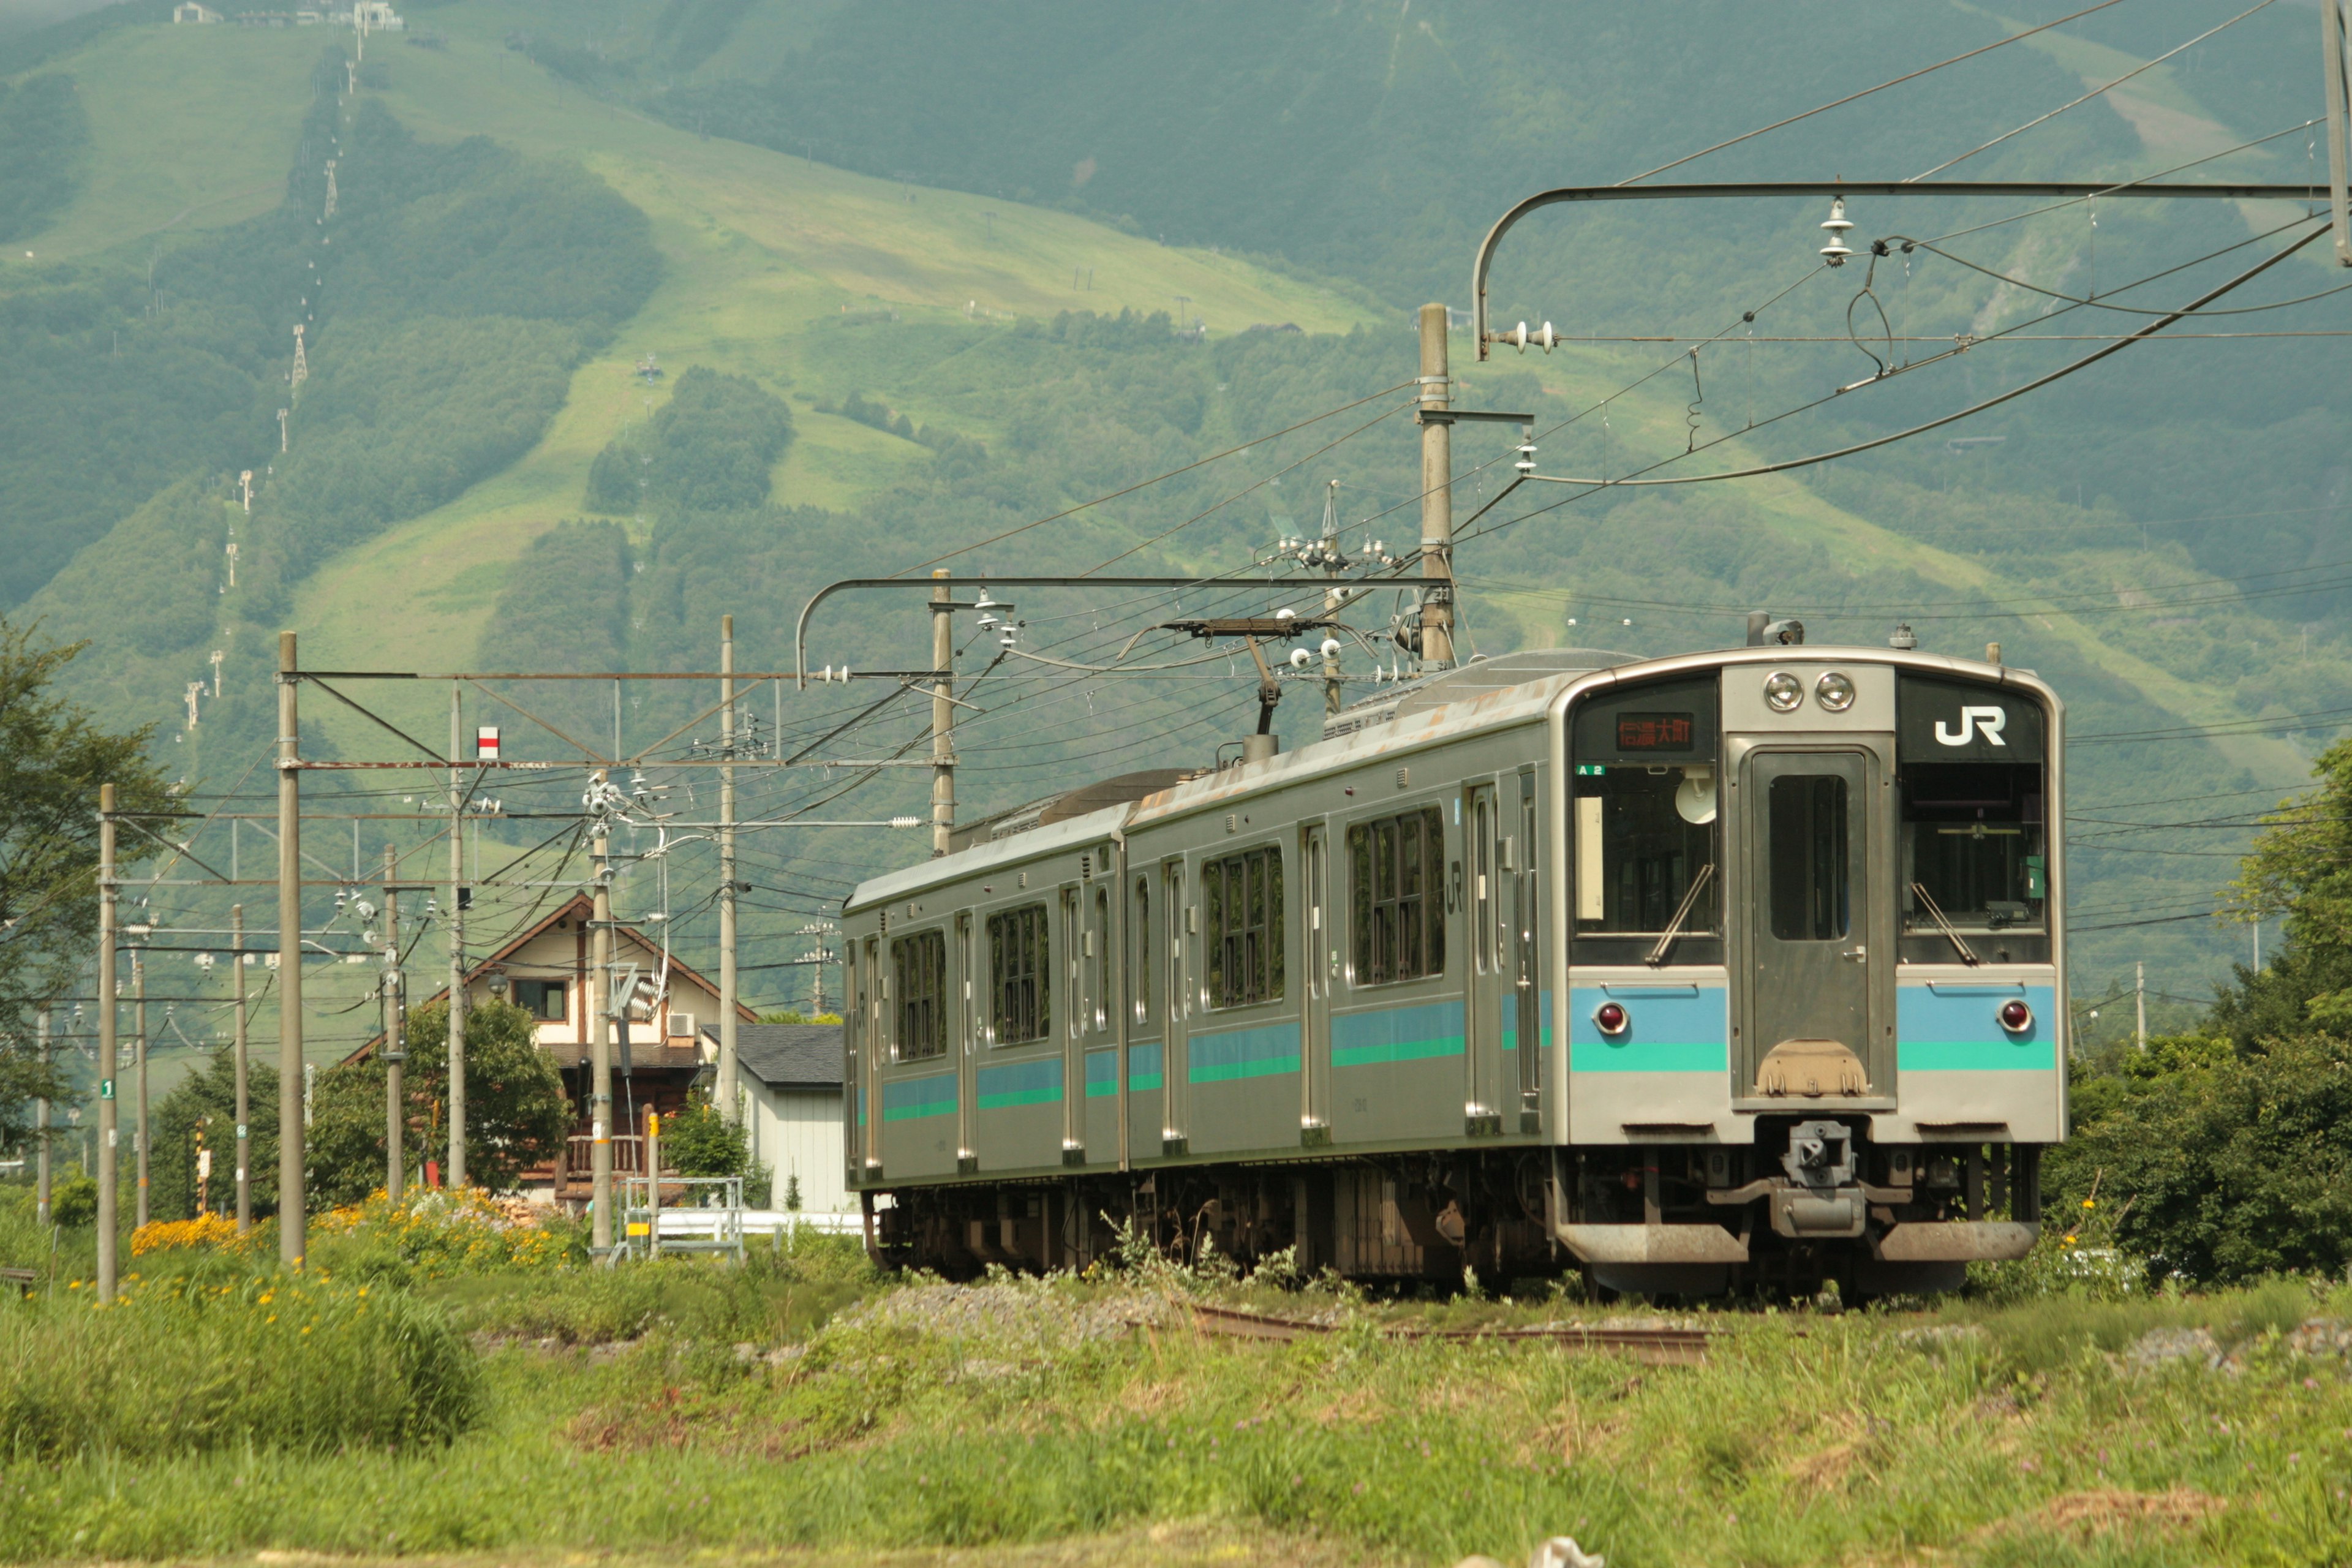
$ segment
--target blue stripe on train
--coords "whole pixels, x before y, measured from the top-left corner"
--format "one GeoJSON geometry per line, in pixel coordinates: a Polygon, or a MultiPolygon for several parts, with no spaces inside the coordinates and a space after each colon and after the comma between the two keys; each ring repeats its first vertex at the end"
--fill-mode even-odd
{"type": "Polygon", "coordinates": [[[1221,1082],[1298,1072],[1300,1062],[1300,1027],[1295,1021],[1246,1029],[1193,1036],[1188,1042],[1188,1081],[1194,1083],[1221,1082]]]}
{"type": "Polygon", "coordinates": [[[2054,985],[1990,983],[1901,984],[1897,994],[1897,1060],[1899,1071],[1946,1071],[2056,1070],[2056,1004],[2054,985]],[[2034,1014],[2029,1027],[2013,1035],[2000,1026],[1997,1011],[2005,1002],[2022,998],[2034,1014]]]}
{"type": "Polygon", "coordinates": [[[1063,1098],[1063,1062],[1057,1055],[1017,1063],[982,1067],[978,1073],[978,1107],[984,1110],[1059,1101],[1063,1098]]]}
{"type": "Polygon", "coordinates": [[[954,1113],[956,1107],[956,1076],[949,1074],[886,1081],[883,1087],[883,1113],[885,1123],[954,1113]]]}
{"type": "Polygon", "coordinates": [[[1570,1069],[1571,1073],[1728,1073],[1727,987],[1693,984],[1647,993],[1622,985],[1612,990],[1598,985],[1571,987],[1570,1002],[1570,1069]],[[1599,1005],[1614,999],[1627,1011],[1626,1027],[1616,1037],[1604,1036],[1592,1017],[1599,1005]]]}
{"type": "Polygon", "coordinates": [[[1465,1005],[1459,998],[1416,1005],[1334,1016],[1331,1024],[1332,1063],[1336,1067],[1355,1067],[1461,1055],[1465,1048],[1465,1005]]]}

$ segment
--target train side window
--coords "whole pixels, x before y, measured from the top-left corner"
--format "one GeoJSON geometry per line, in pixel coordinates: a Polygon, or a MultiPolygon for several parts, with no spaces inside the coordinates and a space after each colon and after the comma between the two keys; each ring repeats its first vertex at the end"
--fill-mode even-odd
{"type": "Polygon", "coordinates": [[[1285,988],[1282,857],[1278,847],[1267,847],[1202,862],[1201,869],[1202,899],[1209,924],[1205,953],[1209,1005],[1213,1008],[1232,1007],[1280,999],[1285,988]]]}
{"type": "Polygon", "coordinates": [[[1444,825],[1441,811],[1433,806],[1375,821],[1352,825],[1348,833],[1354,984],[1374,984],[1437,975],[1444,971],[1444,913],[1439,887],[1444,858],[1444,825]]]}
{"type": "MultiPolygon", "coordinates": [[[[1575,929],[1580,934],[1662,933],[1671,925],[1694,883],[1716,860],[1717,810],[1715,773],[1712,764],[1580,764],[1574,781],[1575,929]]],[[[1721,879],[1710,876],[1679,927],[1685,935],[1718,932],[1721,879]]]]}
{"type": "Polygon", "coordinates": [[[1790,942],[1838,940],[1846,936],[1850,921],[1850,880],[1847,787],[1843,777],[1823,774],[1785,774],[1771,780],[1768,798],[1768,845],[1770,927],[1775,939],[1790,942]]]}
{"type": "Polygon", "coordinates": [[[1050,1030],[1050,941],[1046,907],[1037,904],[990,915],[987,924],[991,967],[991,1019],[993,1043],[1001,1047],[1045,1039],[1050,1030]]]}
{"type": "Polygon", "coordinates": [[[1940,930],[1936,910],[1957,929],[2037,931],[2046,929],[2046,868],[2042,767],[2037,763],[1908,763],[1902,776],[1903,921],[1906,931],[1931,935],[1940,930]]]}
{"type": "Polygon", "coordinates": [[[897,1012],[896,1058],[901,1061],[926,1059],[946,1055],[946,955],[944,932],[932,930],[892,942],[893,985],[897,1012]]]}

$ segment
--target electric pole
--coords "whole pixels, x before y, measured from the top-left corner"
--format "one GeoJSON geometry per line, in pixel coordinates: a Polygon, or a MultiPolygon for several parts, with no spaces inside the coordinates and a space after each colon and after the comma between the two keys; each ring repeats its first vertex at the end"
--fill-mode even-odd
{"type": "Polygon", "coordinates": [[[396,852],[389,844],[383,851],[384,960],[381,984],[387,1101],[386,1192],[394,1202],[403,1196],[404,1183],[404,1020],[396,887],[396,852]]]}
{"type": "Polygon", "coordinates": [[[721,686],[721,752],[719,845],[720,885],[719,913],[719,991],[718,1096],[721,1114],[730,1123],[740,1121],[737,1005],[738,991],[738,880],[735,836],[736,794],[734,759],[736,730],[732,615],[722,616],[720,657],[721,686]]]}
{"type": "Polygon", "coordinates": [[[1419,318],[1420,365],[1420,420],[1422,426],[1422,566],[1424,584],[1420,617],[1420,660],[1424,668],[1443,670],[1454,665],[1454,601],[1448,353],[1448,308],[1440,302],[1423,306],[1419,318]]]}
{"type": "Polygon", "coordinates": [[[451,689],[449,801],[450,869],[448,911],[450,979],[447,1015],[447,1078],[448,1145],[446,1183],[452,1190],[465,1185],[466,1100],[464,1077],[467,999],[464,947],[463,790],[459,764],[462,761],[462,702],[460,689],[453,683],[451,689]]]}
{"type": "MultiPolygon", "coordinates": [[[[932,668],[936,673],[932,702],[933,808],[933,858],[950,854],[955,814],[952,679],[953,640],[951,588],[940,584],[932,592],[932,668]]],[[[933,571],[933,578],[947,578],[952,574],[947,568],[933,571]]]]}
{"type": "Polygon", "coordinates": [[[2137,1048],[2143,1051],[2147,1048],[2147,1037],[2144,962],[2136,962],[2136,1042],[2137,1048]]]}
{"type": "Polygon", "coordinates": [[[233,1055],[235,1106],[235,1172],[237,1234],[243,1236],[251,1230],[250,1140],[248,1092],[248,1026],[243,908],[240,903],[232,907],[232,965],[234,973],[233,1055]]]}
{"type": "Polygon", "coordinates": [[[116,1148],[120,1122],[115,1079],[118,1070],[116,941],[119,895],[115,877],[116,840],[115,811],[116,787],[111,783],[100,785],[99,909],[97,998],[100,1094],[98,1118],[97,1271],[100,1300],[112,1300],[117,1292],[119,1201],[116,1148]]]}
{"type": "MultiPolygon", "coordinates": [[[[36,1101],[37,1178],[37,1222],[45,1228],[50,1220],[52,1183],[49,1131],[50,1102],[45,1094],[36,1101]]],[[[48,1011],[45,1008],[37,1012],[36,1022],[38,1060],[45,1075],[51,1065],[48,1011]]]]}
{"type": "Polygon", "coordinates": [[[612,1113],[613,1102],[611,1034],[613,944],[611,917],[609,826],[605,817],[607,776],[601,769],[592,776],[590,808],[593,811],[591,848],[594,884],[592,926],[592,989],[590,1012],[593,1021],[592,1167],[592,1254],[609,1265],[614,1246],[612,1113]]]}
{"type": "Polygon", "coordinates": [[[279,1044],[278,1078],[279,1169],[278,1208],[280,1263],[299,1269],[307,1250],[306,1186],[304,1160],[306,1136],[303,1119],[302,911],[300,865],[298,651],[296,633],[285,630],[280,635],[278,679],[278,867],[279,1044]]]}
{"type": "Polygon", "coordinates": [[[150,1221],[149,1047],[142,953],[135,947],[131,956],[134,1009],[134,1056],[136,1091],[135,1165],[136,1174],[135,1228],[143,1228],[150,1221]]]}

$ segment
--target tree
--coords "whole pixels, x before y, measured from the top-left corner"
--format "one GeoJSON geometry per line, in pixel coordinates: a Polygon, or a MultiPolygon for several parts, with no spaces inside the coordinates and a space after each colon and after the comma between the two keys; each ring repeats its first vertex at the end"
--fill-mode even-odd
{"type": "MultiPolygon", "coordinates": [[[[49,690],[60,672],[87,645],[49,643],[34,627],[0,620],[0,1019],[18,1021],[68,986],[88,957],[97,924],[98,804],[100,784],[115,783],[119,812],[160,812],[172,799],[164,776],[146,756],[152,726],[121,733],[100,729],[88,710],[49,690]]],[[[30,1031],[18,1028],[0,1047],[0,1141],[20,1125],[29,1101],[44,1093],[58,1099],[64,1087],[30,1057],[30,1031]]],[[[156,854],[162,841],[127,827],[119,834],[119,863],[128,867],[156,854]]]]}
{"type": "MultiPolygon", "coordinates": [[[[493,1000],[469,1007],[466,1031],[467,1158],[468,1180],[493,1192],[511,1190],[523,1169],[562,1154],[575,1116],[554,1060],[536,1041],[536,1022],[525,1009],[493,1000]]],[[[385,1183],[386,1067],[379,1051],[362,1060],[341,1064],[320,1076],[305,1160],[313,1207],[356,1204],[385,1183]]],[[[412,1010],[403,1037],[407,1058],[404,1085],[409,1110],[403,1146],[413,1169],[438,1153],[446,1135],[447,1008],[444,1002],[412,1010]]]]}
{"type": "Polygon", "coordinates": [[[2315,1026],[2352,1035],[2352,741],[2340,741],[2323,752],[2313,767],[2318,788],[2262,818],[2265,826],[2229,893],[2242,919],[2284,920],[2284,943],[2271,965],[2260,972],[2239,966],[2237,985],[2221,993],[2214,1020],[2243,1051],[2264,1037],[2288,1034],[2315,1026]]]}
{"type": "MultiPolygon", "coordinates": [[[[205,1195],[211,1212],[235,1214],[235,1076],[233,1053],[221,1049],[167,1094],[155,1108],[151,1171],[151,1213],[157,1220],[193,1218],[197,1198],[197,1145],[199,1139],[213,1151],[212,1174],[205,1195]]],[[[278,1081],[274,1062],[263,1061],[248,1073],[248,1167],[253,1211],[257,1218],[275,1215],[278,1193],[278,1081]]]]}
{"type": "Polygon", "coordinates": [[[753,1161],[745,1127],[722,1117],[705,1095],[694,1095],[684,1110],[664,1121],[661,1131],[663,1164],[685,1176],[712,1177],[740,1176],[745,1179],[746,1202],[756,1207],[765,1207],[772,1181],[772,1173],[753,1161]]]}

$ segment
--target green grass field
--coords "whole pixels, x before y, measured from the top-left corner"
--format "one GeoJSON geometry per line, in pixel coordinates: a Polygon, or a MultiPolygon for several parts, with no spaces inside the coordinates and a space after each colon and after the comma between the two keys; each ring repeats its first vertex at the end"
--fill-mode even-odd
{"type": "Polygon", "coordinates": [[[1425,1331],[1656,1320],[1637,1309],[1586,1307],[1531,1281],[1506,1299],[1367,1300],[1349,1289],[1234,1283],[1145,1262],[1137,1272],[949,1285],[874,1275],[853,1243],[808,1237],[739,1269],[688,1261],[603,1269],[453,1266],[415,1230],[320,1239],[307,1285],[230,1253],[147,1252],[131,1303],[94,1319],[83,1289],[1,1306],[0,1559],[43,1560],[611,1562],[1297,1563],[1449,1564],[1474,1552],[1515,1563],[1543,1537],[1569,1533],[1620,1568],[1823,1564],[2083,1568],[2336,1563],[2352,1550],[2352,1293],[2297,1279],[2210,1295],[2021,1294],[1994,1281],[1985,1298],[1843,1314],[1812,1306],[1696,1312],[1668,1321],[1712,1331],[1698,1363],[1658,1363],[1542,1341],[1427,1338],[1425,1331]],[[124,1375],[183,1320],[271,1373],[245,1392],[217,1379],[171,1385],[124,1375]],[[1186,1304],[1202,1299],[1327,1325],[1289,1343],[1207,1333],[1186,1304]],[[386,1322],[405,1323],[403,1381],[342,1410],[320,1396],[380,1346],[386,1322]],[[377,1432],[416,1409],[462,1430],[387,1443],[377,1432]],[[71,1352],[75,1397],[44,1399],[42,1369],[71,1352]],[[137,1460],[100,1436],[135,1433],[137,1460]]]}

